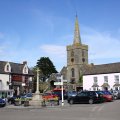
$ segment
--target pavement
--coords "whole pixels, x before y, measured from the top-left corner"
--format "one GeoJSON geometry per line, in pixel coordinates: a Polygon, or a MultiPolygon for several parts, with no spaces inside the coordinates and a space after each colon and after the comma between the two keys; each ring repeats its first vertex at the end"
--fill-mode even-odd
{"type": "Polygon", "coordinates": [[[6,104],[7,105],[3,108],[19,109],[35,109],[48,108],[56,108],[63,107],[70,106],[65,100],[64,102],[64,106],[62,106],[62,103],[61,100],[59,105],[50,104],[45,106],[36,106],[28,105],[30,106],[18,105],[18,106],[11,104],[12,105],[6,104]]]}

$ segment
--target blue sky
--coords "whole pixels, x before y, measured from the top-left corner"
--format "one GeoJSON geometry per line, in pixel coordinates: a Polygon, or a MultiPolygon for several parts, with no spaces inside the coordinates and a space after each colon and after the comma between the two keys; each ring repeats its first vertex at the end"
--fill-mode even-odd
{"type": "Polygon", "coordinates": [[[74,29],[75,19],[76,12],[77,12],[79,23],[81,39],[83,44],[87,44],[89,47],[89,63],[100,64],[111,63],[116,62],[120,62],[120,6],[120,0],[0,0],[0,60],[5,61],[9,61],[18,63],[22,63],[24,61],[28,61],[28,66],[31,67],[35,66],[38,59],[42,57],[49,57],[55,66],[58,71],[60,71],[64,65],[65,67],[67,61],[66,54],[67,56],[66,50],[66,46],[72,44],[73,42],[74,29]]]}

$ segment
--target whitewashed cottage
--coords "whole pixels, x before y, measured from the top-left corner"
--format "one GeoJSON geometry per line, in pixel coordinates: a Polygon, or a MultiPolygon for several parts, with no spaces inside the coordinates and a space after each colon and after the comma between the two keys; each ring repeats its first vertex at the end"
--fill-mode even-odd
{"type": "Polygon", "coordinates": [[[93,64],[89,65],[85,65],[84,67],[83,76],[83,90],[120,90],[120,62],[116,63],[112,63],[108,64],[95,65],[93,64]]]}

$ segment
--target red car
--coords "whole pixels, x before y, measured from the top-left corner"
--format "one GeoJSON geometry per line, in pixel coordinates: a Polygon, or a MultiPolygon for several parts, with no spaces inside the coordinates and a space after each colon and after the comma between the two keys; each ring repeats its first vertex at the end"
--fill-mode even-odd
{"type": "Polygon", "coordinates": [[[100,91],[103,93],[103,97],[104,97],[106,102],[110,102],[113,101],[113,97],[111,93],[108,91],[100,91]]]}
{"type": "Polygon", "coordinates": [[[58,96],[56,94],[50,93],[44,93],[42,97],[43,97],[44,100],[58,100],[58,96]]]}

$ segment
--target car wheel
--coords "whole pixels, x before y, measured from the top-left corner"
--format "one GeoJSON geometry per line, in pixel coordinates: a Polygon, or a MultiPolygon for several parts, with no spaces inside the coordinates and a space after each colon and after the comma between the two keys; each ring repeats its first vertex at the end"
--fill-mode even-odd
{"type": "Polygon", "coordinates": [[[74,102],[72,99],[68,102],[71,104],[75,103],[74,102]]]}
{"type": "Polygon", "coordinates": [[[93,104],[93,99],[90,99],[89,102],[89,104],[93,104]]]}
{"type": "Polygon", "coordinates": [[[8,104],[12,104],[11,99],[9,102],[8,100],[8,104]]]}
{"type": "Polygon", "coordinates": [[[114,96],[115,101],[117,98],[117,96],[114,96]]]}

